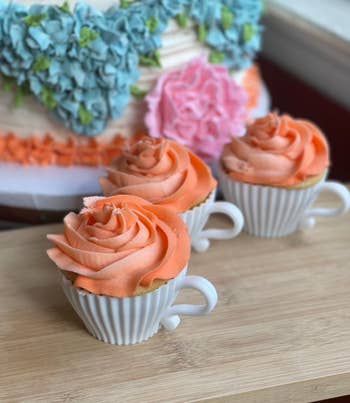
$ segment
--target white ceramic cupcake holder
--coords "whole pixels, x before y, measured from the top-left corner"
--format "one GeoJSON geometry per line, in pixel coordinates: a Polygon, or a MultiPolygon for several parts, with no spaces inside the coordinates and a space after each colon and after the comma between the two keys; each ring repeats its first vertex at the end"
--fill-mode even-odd
{"type": "Polygon", "coordinates": [[[317,216],[330,217],[341,215],[348,211],[350,207],[350,193],[346,187],[336,182],[326,181],[326,175],[319,183],[304,189],[289,189],[276,187],[255,185],[245,183],[232,180],[220,167],[219,170],[219,183],[225,199],[235,203],[242,212],[245,220],[244,231],[252,235],[263,237],[279,237],[288,235],[300,229],[307,229],[312,228],[315,224],[317,216]],[[311,208],[321,192],[324,191],[331,192],[337,196],[341,203],[339,207],[335,208],[311,208]]]}
{"type": "Polygon", "coordinates": [[[100,340],[110,344],[127,345],[138,343],[148,339],[158,332],[162,326],[168,330],[175,330],[181,321],[179,315],[190,315],[194,316],[205,315],[213,310],[217,302],[217,294],[215,288],[208,280],[198,276],[186,276],[187,266],[178,276],[152,292],[139,296],[124,298],[118,298],[106,296],[96,295],[74,287],[71,281],[61,274],[62,286],[65,294],[69,301],[91,335],[100,340]],[[205,297],[206,305],[172,305],[181,289],[191,288],[199,291],[205,297]]]}
{"type": "Polygon", "coordinates": [[[237,236],[242,230],[244,222],[243,216],[240,210],[234,205],[228,202],[215,202],[216,190],[214,190],[203,203],[185,212],[180,215],[183,220],[186,224],[191,238],[192,247],[198,252],[204,252],[210,247],[210,239],[222,240],[231,239],[237,236]],[[232,220],[233,224],[232,228],[226,229],[203,229],[205,226],[211,215],[216,213],[219,213],[227,216],[232,220]]]}

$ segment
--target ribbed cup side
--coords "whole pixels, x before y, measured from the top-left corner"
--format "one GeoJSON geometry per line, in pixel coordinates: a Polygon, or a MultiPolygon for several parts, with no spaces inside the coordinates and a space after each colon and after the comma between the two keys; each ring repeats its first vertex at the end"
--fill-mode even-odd
{"type": "Polygon", "coordinates": [[[192,242],[196,240],[201,232],[205,226],[209,218],[209,212],[210,206],[214,203],[216,194],[216,189],[214,189],[203,203],[179,215],[186,224],[192,242]]]}
{"type": "Polygon", "coordinates": [[[117,298],[93,294],[80,289],[75,288],[70,281],[66,277],[62,275],[62,287],[67,298],[78,315],[82,320],[89,333],[96,338],[109,344],[126,345],[138,343],[146,340],[155,334],[159,329],[161,321],[167,308],[171,306],[177,296],[176,287],[177,283],[182,277],[186,275],[187,267],[175,278],[154,291],[141,296],[125,298],[117,298]]]}
{"type": "Polygon", "coordinates": [[[318,195],[320,186],[323,181],[315,185],[305,189],[288,189],[276,187],[255,185],[234,181],[219,169],[219,183],[225,199],[237,205],[244,215],[245,220],[244,231],[252,235],[263,237],[280,237],[285,236],[294,232],[298,229],[303,218],[305,211],[309,209],[318,195]]]}

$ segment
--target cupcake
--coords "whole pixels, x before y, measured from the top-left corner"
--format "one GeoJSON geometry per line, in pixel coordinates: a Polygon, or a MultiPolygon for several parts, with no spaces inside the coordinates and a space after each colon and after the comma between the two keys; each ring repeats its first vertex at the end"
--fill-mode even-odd
{"type": "Polygon", "coordinates": [[[90,333],[98,339],[111,344],[132,344],[146,340],[157,332],[161,324],[170,329],[174,329],[179,323],[176,306],[170,307],[181,288],[190,287],[199,289],[204,295],[208,305],[195,307],[195,314],[202,314],[211,311],[217,302],[215,288],[206,280],[197,276],[186,277],[187,265],[190,255],[190,241],[185,224],[175,213],[161,206],[157,206],[136,196],[120,195],[108,198],[92,197],[84,199],[84,208],[79,214],[71,213],[64,218],[64,234],[48,235],[48,239],[55,244],[55,248],[48,250],[48,255],[60,270],[63,289],[68,299],[90,333]]]}
{"type": "Polygon", "coordinates": [[[100,185],[105,196],[124,194],[139,196],[159,206],[167,207],[181,216],[187,225],[194,248],[199,251],[207,250],[209,243],[208,238],[225,239],[234,237],[241,231],[243,224],[242,215],[236,207],[228,203],[215,203],[215,196],[217,183],[212,175],[209,167],[198,157],[187,148],[171,140],[145,137],[131,147],[122,151],[121,156],[114,161],[107,169],[107,177],[100,177],[100,185]],[[202,231],[212,212],[220,212],[229,216],[234,223],[234,227],[228,230],[214,230],[202,231]]]}
{"type": "Polygon", "coordinates": [[[235,138],[225,146],[220,162],[219,173],[219,181],[225,199],[234,203],[242,210],[245,220],[244,230],[253,235],[267,237],[277,237],[287,235],[302,227],[309,226],[313,223],[311,206],[321,190],[326,188],[336,193],[342,201],[342,208],[337,210],[327,209],[328,213],[321,215],[333,215],[344,212],[347,208],[347,200],[348,192],[341,184],[325,184],[328,168],[330,164],[328,143],[322,132],[312,123],[304,120],[294,119],[286,115],[279,116],[275,112],[256,120],[248,126],[246,134],[240,138],[235,138]]]}

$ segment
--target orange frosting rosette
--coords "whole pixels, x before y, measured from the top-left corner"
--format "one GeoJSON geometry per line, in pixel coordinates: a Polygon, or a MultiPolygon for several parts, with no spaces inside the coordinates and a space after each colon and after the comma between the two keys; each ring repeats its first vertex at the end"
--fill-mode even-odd
{"type": "Polygon", "coordinates": [[[139,288],[152,288],[157,280],[169,280],[176,277],[185,267],[189,259],[190,253],[190,241],[185,224],[175,213],[163,207],[154,205],[147,201],[135,196],[119,195],[110,198],[96,197],[91,197],[84,200],[85,207],[79,214],[71,213],[64,218],[64,234],[56,235],[48,235],[48,239],[54,243],[56,247],[47,251],[49,256],[61,270],[67,272],[68,277],[73,279],[73,285],[93,293],[116,297],[129,297],[135,295],[139,288]]]}
{"type": "Polygon", "coordinates": [[[139,196],[153,203],[173,209],[177,213],[181,213],[202,202],[217,185],[208,166],[187,148],[173,141],[161,138],[157,139],[145,137],[129,148],[122,151],[121,156],[114,161],[107,169],[107,177],[101,177],[100,182],[104,195],[127,194],[139,196]]]}
{"type": "Polygon", "coordinates": [[[221,161],[224,169],[235,180],[249,183],[285,187],[295,186],[310,179],[322,175],[329,165],[329,148],[326,140],[320,129],[310,122],[304,120],[294,119],[286,115],[278,116],[275,112],[256,120],[248,126],[246,135],[240,138],[234,138],[231,143],[227,144],[224,149],[221,161]]]}

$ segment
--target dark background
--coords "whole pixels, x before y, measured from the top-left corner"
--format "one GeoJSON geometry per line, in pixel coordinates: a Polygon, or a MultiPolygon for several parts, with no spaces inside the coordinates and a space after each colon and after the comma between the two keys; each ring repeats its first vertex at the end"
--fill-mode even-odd
{"type": "Polygon", "coordinates": [[[263,77],[272,96],[272,107],[281,113],[287,113],[297,118],[305,118],[312,121],[318,125],[326,135],[330,143],[332,164],[330,172],[330,178],[345,182],[350,182],[350,138],[350,111],[339,105],[296,77],[290,74],[265,58],[261,57],[259,61],[263,77]]]}
{"type": "MultiPolygon", "coordinates": [[[[347,154],[350,149],[350,111],[336,103],[299,79],[279,67],[275,64],[265,58],[261,57],[259,61],[263,77],[271,94],[272,100],[272,108],[277,110],[281,113],[287,113],[295,117],[309,119],[318,125],[326,135],[330,144],[331,152],[332,166],[330,172],[330,178],[345,182],[350,182],[350,155],[347,154]]],[[[322,401],[325,403],[350,403],[350,396],[336,398],[322,401]]]]}

